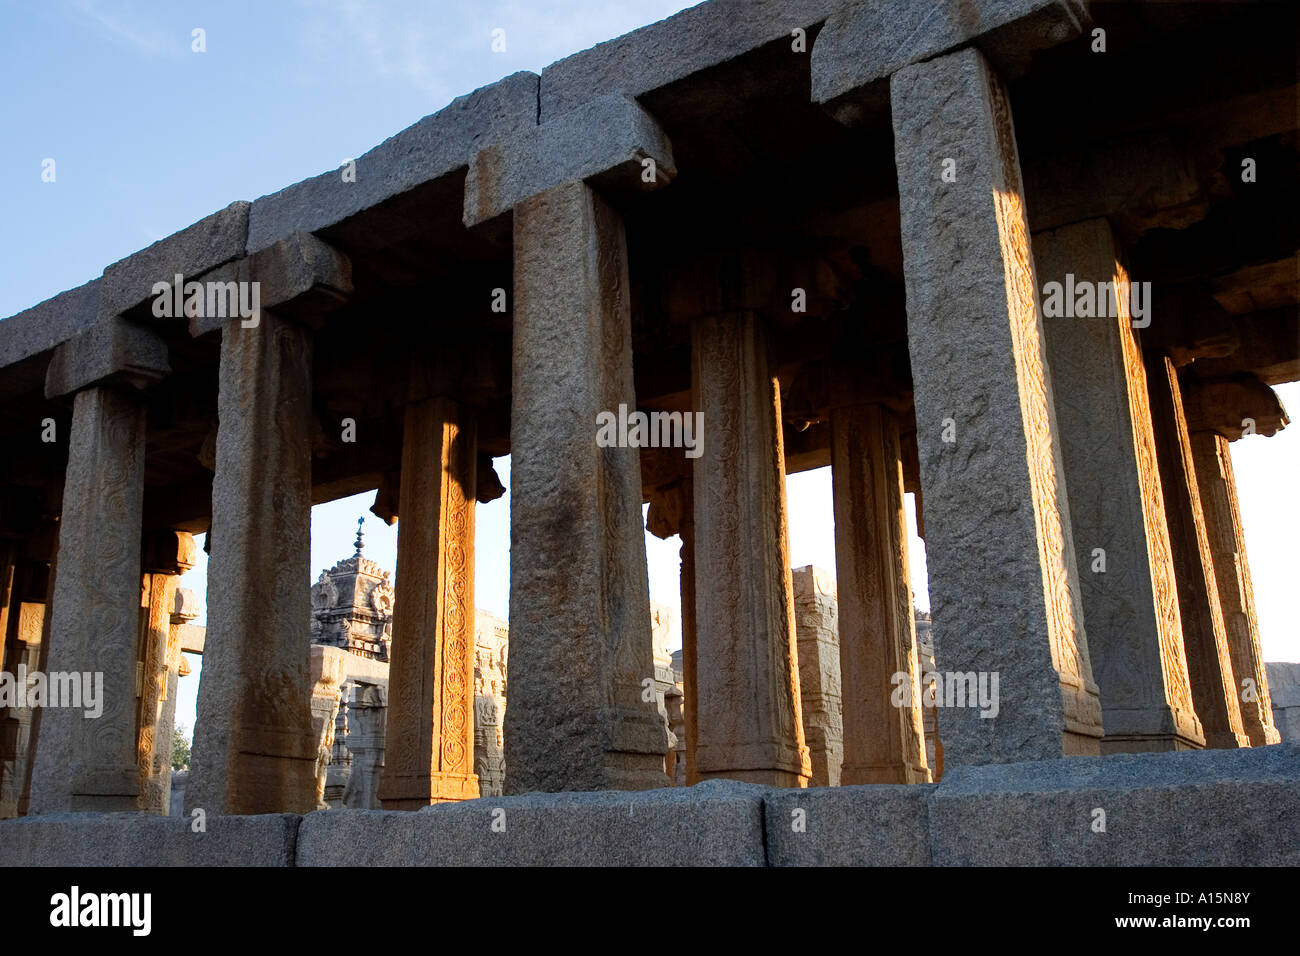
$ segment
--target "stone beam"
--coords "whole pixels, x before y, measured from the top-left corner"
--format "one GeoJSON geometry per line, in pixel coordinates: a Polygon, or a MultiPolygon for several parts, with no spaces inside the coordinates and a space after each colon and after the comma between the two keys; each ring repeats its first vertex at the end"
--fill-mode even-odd
{"type": "Polygon", "coordinates": [[[667,732],[654,700],[643,701],[641,681],[654,676],[638,453],[635,448],[598,448],[595,439],[598,413],[634,403],[626,240],[620,215],[586,183],[561,185],[522,202],[514,211],[514,333],[513,337],[510,654],[510,703],[505,716],[506,792],[650,788],[663,786],[667,732]]]}
{"type": "Polygon", "coordinates": [[[1025,192],[1030,198],[1029,213],[1031,230],[1035,232],[1106,215],[1130,234],[1153,228],[1182,229],[1203,218],[1208,209],[1208,197],[1199,184],[1188,148],[1162,133],[1128,136],[1087,149],[1063,151],[1024,165],[1025,192]]]}
{"type": "Polygon", "coordinates": [[[457,99],[357,158],[351,175],[345,178],[343,168],[333,169],[256,200],[251,207],[248,230],[248,250],[251,254],[271,246],[295,231],[316,232],[334,228],[356,215],[408,191],[464,169],[481,141],[495,139],[537,124],[539,76],[529,72],[519,72],[457,99]]]}
{"type": "Polygon", "coordinates": [[[791,568],[789,561],[780,385],[769,372],[764,329],[757,315],[747,312],[703,318],[692,323],[692,388],[696,407],[707,424],[706,441],[693,466],[698,727],[695,766],[701,779],[724,777],[777,786],[805,786],[812,772],[802,730],[791,568]]]}
{"type": "Polygon", "coordinates": [[[250,203],[238,200],[225,208],[105,268],[99,285],[98,312],[101,321],[143,306],[154,298],[153,286],[160,281],[172,281],[175,274],[182,274],[187,281],[226,263],[244,257],[248,230],[250,203]]]}
{"type": "Polygon", "coordinates": [[[998,675],[1002,697],[994,718],[992,708],[961,707],[944,714],[944,744],[947,764],[1005,762],[1098,751],[1102,716],[1089,662],[1066,493],[1013,128],[1004,88],[979,51],[971,49],[905,68],[891,78],[909,332],[937,664],[941,671],[998,675]],[[945,158],[957,158],[956,183],[941,177],[945,158]]]}
{"type": "Polygon", "coordinates": [[[582,51],[545,67],[540,77],[540,120],[545,123],[607,92],[618,91],[637,98],[699,72],[724,64],[768,43],[781,40],[790,43],[794,28],[810,31],[847,0],[714,0],[687,8],[673,16],[582,51]]]}
{"type": "Polygon", "coordinates": [[[582,179],[608,191],[635,191],[664,187],[676,174],[670,143],[658,123],[633,100],[621,94],[610,94],[589,102],[550,123],[530,128],[480,150],[471,161],[464,190],[464,223],[476,227],[506,213],[522,201],[554,187],[582,179]]]}
{"type": "Polygon", "coordinates": [[[1069,505],[1091,659],[1103,706],[1103,752],[1198,748],[1205,742],[1193,705],[1143,362],[1129,307],[1129,278],[1108,221],[1093,219],[1034,236],[1033,244],[1037,274],[1044,290],[1052,283],[1098,289],[1099,303],[1109,287],[1116,290],[1113,315],[1055,315],[1044,319],[1043,325],[1070,501],[1069,505]]]}
{"type": "Polygon", "coordinates": [[[1013,79],[1027,68],[1031,53],[1076,37],[1088,21],[1086,0],[938,0],[932,3],[919,3],[914,0],[882,0],[849,4],[829,16],[812,49],[812,100],[828,107],[842,122],[854,124],[888,108],[889,77],[909,65],[928,60],[971,43],[1004,75],[1013,79]]]}

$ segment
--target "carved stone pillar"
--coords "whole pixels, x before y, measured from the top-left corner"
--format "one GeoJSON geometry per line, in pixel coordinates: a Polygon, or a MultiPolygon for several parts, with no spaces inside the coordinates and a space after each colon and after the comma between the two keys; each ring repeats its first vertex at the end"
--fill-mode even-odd
{"type": "Polygon", "coordinates": [[[172,676],[171,661],[179,655],[179,637],[174,634],[172,622],[179,576],[193,566],[197,550],[191,535],[184,532],[153,532],[145,536],[142,559],[144,604],[141,625],[141,648],[139,656],[141,675],[137,725],[137,759],[140,776],[139,808],[143,811],[167,815],[170,803],[171,725],[164,726],[163,714],[167,707],[172,676]]]}
{"type": "Polygon", "coordinates": [[[647,530],[664,539],[676,533],[681,537],[679,582],[681,609],[683,694],[681,703],[683,768],[685,785],[692,786],[699,781],[695,766],[698,721],[697,714],[695,565],[693,481],[684,476],[667,488],[659,489],[651,496],[647,530]]]}
{"type": "Polygon", "coordinates": [[[1128,279],[1107,220],[1093,219],[1034,236],[1034,255],[1041,283],[1057,283],[1063,297],[1077,285],[1097,289],[1097,306],[1087,311],[1104,315],[1075,316],[1073,300],[1064,314],[1044,318],[1043,325],[1070,501],[1069,506],[1091,660],[1103,707],[1104,753],[1200,748],[1205,740],[1193,706],[1142,355],[1131,322],[1128,279]],[[1108,301],[1110,288],[1115,289],[1113,312],[1108,301]]]}
{"type": "Polygon", "coordinates": [[[620,215],[585,183],[575,182],[548,189],[514,207],[514,338],[513,342],[510,657],[509,704],[505,715],[506,792],[653,788],[663,786],[666,730],[654,700],[642,701],[642,680],[654,677],[638,450],[596,447],[597,413],[634,405],[626,242],[620,215]]]}
{"type": "Polygon", "coordinates": [[[87,718],[88,707],[51,707],[43,714],[31,792],[32,814],[77,810],[135,810],[140,790],[136,727],[136,659],[140,602],[140,551],[145,453],[145,407],[140,397],[106,387],[90,387],[75,394],[60,532],[60,558],[55,586],[48,671],[79,674],[84,696],[88,680],[98,690],[103,713],[87,718]]]}
{"type": "Polygon", "coordinates": [[[352,756],[351,769],[343,793],[343,806],[350,809],[381,809],[378,793],[384,771],[386,739],[387,695],[386,688],[375,685],[354,685],[352,698],[348,704],[349,727],[346,745],[352,756]]]}
{"type": "Polygon", "coordinates": [[[316,809],[329,809],[325,796],[327,769],[333,753],[336,721],[339,712],[346,651],[340,648],[312,644],[310,651],[310,665],[312,685],[311,708],[313,730],[317,735],[318,749],[315,770],[315,791],[316,809]]]}
{"type": "MultiPolygon", "coordinates": [[[[170,618],[166,651],[166,678],[165,693],[160,703],[156,731],[152,773],[155,778],[168,782],[164,794],[164,814],[170,814],[172,793],[170,784],[177,692],[183,662],[182,653],[185,629],[198,615],[197,597],[191,589],[176,588],[170,618]]],[[[190,537],[190,548],[194,547],[190,537]]]]}
{"type": "Polygon", "coordinates": [[[1059,448],[1016,147],[1005,89],[978,50],[966,49],[898,70],[890,82],[900,200],[909,333],[936,654],[941,672],[973,672],[991,688],[994,674],[1006,699],[997,707],[951,707],[942,716],[948,765],[1029,760],[1100,751],[1101,711],[1088,657],[1059,448]]]}
{"type": "Polygon", "coordinates": [[[310,619],[309,560],[311,489],[311,332],[264,310],[257,328],[234,323],[223,326],[219,378],[219,413],[208,585],[208,620],[186,811],[201,807],[211,814],[307,812],[315,808],[316,738],[312,731],[306,631],[310,619]]]}
{"type": "Polygon", "coordinates": [[[399,540],[385,762],[379,797],[384,809],[415,809],[437,802],[477,798],[479,791],[474,766],[474,525],[477,448],[474,414],[444,397],[419,400],[406,406],[399,508],[399,540]]]}
{"type": "Polygon", "coordinates": [[[1198,431],[1191,434],[1191,448],[1223,615],[1244,730],[1254,747],[1279,742],[1280,738],[1275,726],[1262,652],[1228,439],[1213,431],[1198,431]]]}
{"type": "Polygon", "coordinates": [[[843,784],[928,782],[916,637],[907,548],[907,532],[898,421],[893,413],[875,404],[836,408],[831,412],[832,464],[836,549],[840,661],[844,731],[844,756],[840,779],[843,784]]]}
{"type": "Polygon", "coordinates": [[[1145,355],[1147,389],[1177,589],[1184,644],[1194,705],[1209,748],[1236,748],[1250,745],[1243,727],[1216,576],[1177,373],[1170,359],[1160,353],[1149,351],[1145,355]]]}
{"type": "Polygon", "coordinates": [[[694,496],[697,712],[695,767],[700,779],[722,777],[780,786],[806,786],[812,770],[802,728],[791,569],[789,564],[779,382],[770,374],[760,319],[748,312],[702,318],[692,323],[692,385],[695,407],[703,414],[705,441],[694,466],[694,496]]]}

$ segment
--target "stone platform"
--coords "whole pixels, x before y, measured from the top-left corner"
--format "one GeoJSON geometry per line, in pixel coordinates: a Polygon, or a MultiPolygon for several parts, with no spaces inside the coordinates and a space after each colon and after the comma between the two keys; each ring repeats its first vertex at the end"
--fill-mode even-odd
{"type": "Polygon", "coordinates": [[[342,810],[311,813],[208,817],[206,833],[192,833],[188,820],[141,814],[57,814],[0,823],[0,866],[136,866],[567,865],[622,866],[955,865],[1300,866],[1300,746],[1281,744],[1262,748],[1074,758],[950,769],[940,784],[855,786],[790,790],[717,780],[688,789],[523,795],[436,805],[417,812],[342,810]]]}

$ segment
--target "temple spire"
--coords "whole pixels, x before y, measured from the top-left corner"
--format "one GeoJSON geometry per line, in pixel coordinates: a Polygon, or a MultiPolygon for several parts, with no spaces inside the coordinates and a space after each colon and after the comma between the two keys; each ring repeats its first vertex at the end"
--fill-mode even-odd
{"type": "Polygon", "coordinates": [[[361,557],[363,546],[363,534],[364,514],[357,519],[358,529],[355,544],[356,552],[354,557],[361,557]]]}

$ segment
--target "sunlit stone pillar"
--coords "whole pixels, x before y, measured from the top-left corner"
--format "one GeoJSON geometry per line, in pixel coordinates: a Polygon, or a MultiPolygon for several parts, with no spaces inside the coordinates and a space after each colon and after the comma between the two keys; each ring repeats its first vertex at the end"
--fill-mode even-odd
{"type": "Polygon", "coordinates": [[[165,815],[169,811],[172,722],[164,719],[172,686],[172,662],[179,652],[179,639],[172,626],[179,577],[193,566],[197,552],[192,536],[184,532],[150,532],[145,536],[142,561],[145,608],[141,628],[141,674],[139,703],[137,759],[140,778],[139,809],[165,815]]]}
{"type": "Polygon", "coordinates": [[[405,409],[399,508],[397,576],[384,769],[378,795],[384,809],[417,809],[432,803],[475,798],[480,794],[473,758],[474,546],[477,433],[473,414],[448,398],[436,397],[411,402],[405,409]]]}
{"type": "Polygon", "coordinates": [[[75,810],[136,810],[140,788],[136,730],[136,656],[141,594],[140,550],[145,454],[146,407],[140,397],[102,386],[79,391],[75,397],[61,520],[59,554],[47,667],[50,672],[76,673],[99,688],[102,713],[88,717],[85,707],[47,707],[43,713],[32,783],[30,811],[35,814],[75,810]]]}
{"type": "Polygon", "coordinates": [[[1168,356],[1150,350],[1145,354],[1146,380],[1170,542],[1193,701],[1206,738],[1207,748],[1236,748],[1250,745],[1243,726],[1214,566],[1177,373],[1168,356]]]}
{"type": "Polygon", "coordinates": [[[177,697],[182,660],[182,651],[186,626],[198,617],[198,601],[194,590],[177,587],[171,612],[166,649],[166,677],[165,694],[160,704],[152,766],[152,773],[155,778],[167,781],[162,802],[164,815],[170,813],[171,795],[170,783],[177,697]]]}
{"type": "Polygon", "coordinates": [[[1067,484],[1070,492],[1069,505],[1091,661],[1101,697],[1104,727],[1103,752],[1200,748],[1205,741],[1193,704],[1143,362],[1130,312],[1129,281],[1107,220],[1093,219],[1035,235],[1033,243],[1037,274],[1055,314],[1043,317],[1043,325],[1067,484]],[[1075,290],[1096,293],[1076,310],[1075,290]]]}
{"type": "Polygon", "coordinates": [[[647,529],[661,539],[676,534],[681,538],[679,583],[681,610],[683,693],[684,755],[686,786],[693,786],[698,780],[695,764],[697,716],[695,558],[693,483],[689,477],[683,477],[667,488],[655,491],[651,496],[647,529]]]}
{"type": "Polygon", "coordinates": [[[514,337],[513,342],[510,651],[509,704],[505,715],[506,792],[655,788],[665,785],[666,730],[654,699],[642,700],[642,680],[654,678],[638,449],[596,446],[597,414],[634,404],[626,242],[621,216],[585,183],[575,182],[548,189],[514,206],[514,337]]]}
{"type": "Polygon", "coordinates": [[[1000,703],[993,707],[950,707],[942,716],[948,765],[1039,759],[1098,751],[1102,716],[1087,651],[1063,477],[1015,141],[1005,89],[976,49],[967,49],[903,68],[892,76],[890,88],[899,186],[909,334],[937,665],[941,672],[975,673],[991,694],[993,673],[999,676],[1000,703]]]}
{"type": "Polygon", "coordinates": [[[1222,610],[1244,728],[1252,746],[1276,743],[1280,740],[1274,721],[1260,639],[1228,439],[1213,431],[1198,431],[1191,434],[1191,447],[1222,610]]]}
{"type": "Polygon", "coordinates": [[[754,313],[744,312],[698,319],[692,325],[692,388],[696,409],[703,414],[703,447],[694,464],[694,496],[697,712],[695,767],[700,779],[722,777],[780,786],[805,786],[812,773],[802,728],[791,569],[789,561],[779,383],[770,373],[761,321],[754,313]]]}
{"type": "Polygon", "coordinates": [[[842,784],[927,782],[929,778],[925,749],[920,681],[907,549],[907,533],[898,422],[893,413],[877,405],[859,405],[831,410],[831,448],[835,527],[840,660],[844,733],[844,755],[840,779],[842,784]]]}
{"type": "Polygon", "coordinates": [[[311,399],[312,333],[263,309],[259,326],[244,328],[239,321],[223,326],[219,375],[218,428],[208,584],[207,629],[186,811],[202,807],[209,815],[309,811],[314,809],[316,742],[312,732],[306,625],[310,619],[311,399]]]}

